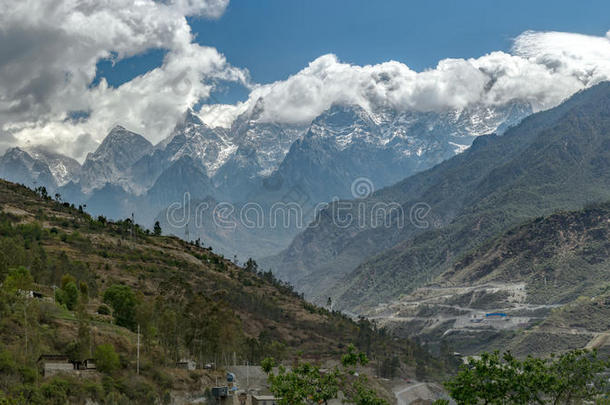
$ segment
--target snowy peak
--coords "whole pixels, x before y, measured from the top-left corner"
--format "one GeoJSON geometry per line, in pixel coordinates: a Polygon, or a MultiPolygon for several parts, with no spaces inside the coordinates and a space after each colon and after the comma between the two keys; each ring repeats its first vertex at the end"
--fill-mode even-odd
{"type": "Polygon", "coordinates": [[[27,165],[29,169],[34,162],[33,157],[24,150],[18,147],[14,147],[8,149],[2,159],[3,162],[15,161],[20,161],[27,165]]]}
{"type": "Polygon", "coordinates": [[[64,155],[46,149],[42,147],[27,148],[27,152],[35,159],[45,163],[49,168],[56,182],[60,187],[72,181],[78,181],[80,175],[81,165],[76,160],[64,155]]]}
{"type": "Polygon", "coordinates": [[[189,108],[185,113],[184,122],[185,125],[191,124],[198,125],[205,125],[199,116],[196,115],[193,110],[189,108]]]}
{"type": "Polygon", "coordinates": [[[388,108],[370,113],[358,105],[334,105],[313,121],[302,141],[295,143],[275,174],[277,178],[283,179],[284,184],[293,182],[320,201],[326,201],[334,197],[350,198],[350,185],[357,178],[366,177],[378,188],[388,186],[418,172],[434,166],[469,148],[477,136],[499,131],[517,123],[532,111],[525,105],[511,105],[495,108],[473,106],[467,109],[438,112],[399,111],[388,108]]]}
{"type": "Polygon", "coordinates": [[[330,138],[334,139],[337,147],[342,150],[348,147],[355,142],[375,143],[379,141],[380,135],[380,131],[378,126],[367,112],[361,107],[357,105],[334,105],[313,121],[307,136],[314,137],[330,138]]]}
{"type": "Polygon", "coordinates": [[[0,159],[0,176],[5,179],[15,182],[24,184],[31,187],[44,186],[52,190],[58,185],[49,168],[45,162],[34,158],[23,149],[16,147],[8,150],[0,159]]]}
{"type": "Polygon", "coordinates": [[[41,185],[51,188],[64,185],[71,181],[77,180],[80,173],[80,165],[76,160],[56,152],[51,151],[43,147],[35,147],[22,149],[17,147],[9,149],[1,159],[3,167],[14,174],[18,173],[25,179],[29,178],[41,185]]]}
{"type": "Polygon", "coordinates": [[[334,104],[329,109],[324,112],[313,121],[312,125],[322,125],[331,130],[343,130],[343,128],[353,126],[373,126],[375,125],[368,113],[361,106],[355,105],[346,105],[334,104]]]}
{"type": "Polygon", "coordinates": [[[236,147],[226,133],[226,131],[211,128],[204,123],[190,108],[186,113],[184,119],[175,128],[170,136],[157,148],[161,147],[164,151],[166,158],[171,162],[176,161],[183,157],[188,157],[201,164],[205,168],[207,176],[212,176],[221,165],[225,163],[229,156],[235,151],[236,147]]]}
{"type": "Polygon", "coordinates": [[[86,159],[93,159],[97,160],[104,159],[111,159],[123,169],[134,162],[134,160],[148,153],[152,150],[152,144],[142,136],[134,132],[130,131],[117,124],[109,133],[94,153],[89,155],[86,159]]]}
{"type": "MultiPolygon", "coordinates": [[[[236,118],[229,132],[232,141],[235,147],[225,165],[228,171],[242,171],[247,170],[248,177],[267,176],[279,166],[289,150],[291,145],[301,136],[307,126],[302,125],[283,124],[261,120],[264,112],[264,99],[259,98],[252,110],[245,112],[236,118]]],[[[227,177],[227,172],[223,171],[223,176],[227,177]]]]}
{"type": "Polygon", "coordinates": [[[139,159],[143,156],[151,153],[153,147],[151,143],[142,136],[134,132],[128,130],[121,126],[117,125],[110,132],[94,153],[88,154],[82,168],[81,177],[81,183],[85,191],[100,187],[107,183],[117,184],[122,181],[126,171],[139,159]]]}

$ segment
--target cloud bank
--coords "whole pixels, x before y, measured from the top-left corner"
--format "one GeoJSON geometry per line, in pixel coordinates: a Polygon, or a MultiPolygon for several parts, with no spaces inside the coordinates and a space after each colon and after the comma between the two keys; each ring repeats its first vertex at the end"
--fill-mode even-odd
{"type": "Polygon", "coordinates": [[[441,60],[435,68],[417,73],[402,62],[391,61],[374,65],[359,66],[343,63],[333,54],[320,56],[299,72],[285,80],[267,84],[251,84],[246,69],[232,66],[217,49],[197,44],[187,20],[188,15],[220,19],[228,4],[228,0],[104,0],[58,0],[51,2],[32,0],[0,0],[0,148],[10,145],[44,145],[82,160],[87,152],[93,150],[114,124],[120,124],[156,142],[167,136],[185,110],[208,98],[218,82],[226,81],[239,82],[251,89],[248,100],[234,105],[202,105],[200,112],[205,121],[213,125],[230,126],[237,115],[253,109],[259,99],[265,100],[261,120],[288,123],[307,123],[335,103],[356,103],[372,111],[385,106],[401,110],[435,111],[463,108],[472,104],[496,105],[518,100],[529,102],[537,110],[549,108],[579,90],[610,78],[610,33],[600,37],[558,32],[526,32],[517,37],[510,52],[493,52],[477,58],[441,60]],[[95,86],[96,65],[101,59],[122,60],[154,49],[164,49],[166,53],[161,65],[114,88],[102,78],[95,86]]]}
{"type": "Polygon", "coordinates": [[[264,85],[255,86],[246,102],[235,106],[206,106],[201,112],[210,123],[229,123],[234,115],[253,108],[258,98],[263,98],[265,107],[262,120],[296,123],[308,122],[335,103],[355,103],[373,111],[381,107],[391,107],[401,110],[434,111],[464,108],[471,104],[499,105],[515,100],[529,102],[535,110],[547,109],[556,105],[575,92],[610,78],[610,32],[603,37],[557,32],[525,32],[516,38],[510,53],[498,51],[477,58],[463,59],[447,59],[440,61],[436,68],[417,73],[403,63],[392,61],[375,65],[358,66],[342,63],[332,54],[319,57],[302,70],[286,80],[264,85]]]}

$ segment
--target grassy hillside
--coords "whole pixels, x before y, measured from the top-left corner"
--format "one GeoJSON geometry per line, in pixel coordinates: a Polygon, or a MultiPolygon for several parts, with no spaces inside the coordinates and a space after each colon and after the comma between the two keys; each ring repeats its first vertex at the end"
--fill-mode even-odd
{"type": "Polygon", "coordinates": [[[0,278],[3,282],[0,291],[0,404],[4,395],[19,399],[16,403],[82,403],[88,398],[107,403],[151,403],[155,400],[169,401],[171,391],[196,392],[210,386],[220,374],[201,370],[186,372],[175,368],[176,359],[191,358],[200,364],[215,363],[219,366],[247,361],[255,364],[268,355],[291,362],[297,355],[321,361],[338,356],[348,343],[354,343],[380,362],[390,354],[426,361],[431,372],[439,372],[441,365],[411,342],[395,340],[377,331],[371,323],[364,321],[356,323],[343,316],[309,304],[269,273],[260,272],[252,261],[242,268],[203,247],[172,237],[154,235],[129,221],[109,222],[102,217],[92,218],[83,210],[15,184],[0,181],[0,278]],[[41,379],[36,361],[41,354],[68,354],[72,360],[114,356],[102,350],[109,344],[118,357],[108,368],[88,379],[68,378],[41,379]],[[135,376],[137,328],[141,331],[141,374],[135,376]],[[43,298],[28,298],[24,292],[31,290],[42,293],[43,298]]]}

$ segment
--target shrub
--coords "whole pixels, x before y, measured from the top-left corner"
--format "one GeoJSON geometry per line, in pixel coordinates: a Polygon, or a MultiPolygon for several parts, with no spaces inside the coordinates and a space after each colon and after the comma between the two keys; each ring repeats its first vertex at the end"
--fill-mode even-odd
{"type": "Polygon", "coordinates": [[[104,344],[97,346],[95,352],[95,360],[97,369],[104,373],[110,374],[117,369],[119,365],[119,357],[115,350],[113,345],[109,344],[104,344]]]}
{"type": "Polygon", "coordinates": [[[4,289],[10,292],[15,292],[18,290],[26,291],[30,289],[34,281],[29,271],[24,266],[20,266],[16,268],[9,269],[9,273],[2,285],[4,289]]]}
{"type": "Polygon", "coordinates": [[[111,314],[111,310],[110,309],[107,305],[103,304],[102,304],[98,307],[97,312],[98,314],[103,315],[109,315],[111,314]]]}
{"type": "Polygon", "coordinates": [[[70,282],[63,288],[64,294],[64,299],[65,299],[64,303],[69,310],[74,310],[78,301],[79,292],[77,287],[74,282],[70,282]]]}
{"type": "Polygon", "coordinates": [[[68,310],[74,310],[78,302],[79,292],[75,282],[70,280],[64,283],[66,276],[62,277],[62,288],[55,290],[55,297],[56,301],[62,305],[65,305],[68,310]]]}
{"type": "Polygon", "coordinates": [[[69,394],[70,384],[67,380],[56,378],[51,381],[47,383],[41,385],[40,390],[45,400],[45,403],[52,404],[62,405],[67,403],[69,394]]]}
{"type": "Polygon", "coordinates": [[[106,290],[103,297],[103,301],[111,306],[113,310],[113,314],[117,325],[126,327],[131,329],[135,329],[135,317],[136,299],[135,295],[129,286],[124,285],[114,284],[106,290]]]}

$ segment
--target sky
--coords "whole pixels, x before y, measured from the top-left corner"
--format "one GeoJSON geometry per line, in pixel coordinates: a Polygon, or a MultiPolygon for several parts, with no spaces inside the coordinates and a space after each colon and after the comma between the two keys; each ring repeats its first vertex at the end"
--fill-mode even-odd
{"type": "Polygon", "coordinates": [[[610,4],[606,1],[501,1],[479,0],[458,1],[350,0],[314,0],[302,1],[268,0],[259,1],[235,0],[229,4],[223,17],[217,20],[191,19],[191,26],[198,35],[197,41],[216,47],[236,66],[247,67],[256,82],[265,83],[281,80],[303,68],[306,64],[323,54],[332,53],[345,62],[361,65],[381,63],[390,60],[399,61],[418,71],[434,67],[441,59],[476,57],[495,50],[509,50],[513,39],[526,30],[575,32],[593,35],[604,35],[610,28],[610,4]]]}
{"type": "Polygon", "coordinates": [[[95,148],[113,125],[121,124],[157,142],[166,137],[187,108],[195,108],[209,125],[229,126],[236,115],[251,111],[258,102],[264,104],[263,120],[306,123],[334,103],[357,103],[370,110],[384,104],[400,109],[433,110],[462,108],[474,103],[493,105],[519,99],[531,103],[535,109],[549,108],[580,89],[610,78],[610,4],[606,1],[519,1],[503,2],[486,0],[413,2],[393,0],[374,1],[356,0],[231,0],[107,0],[58,0],[50,3],[33,0],[0,0],[0,125],[0,148],[40,144],[82,160],[86,153],[95,148]]]}

